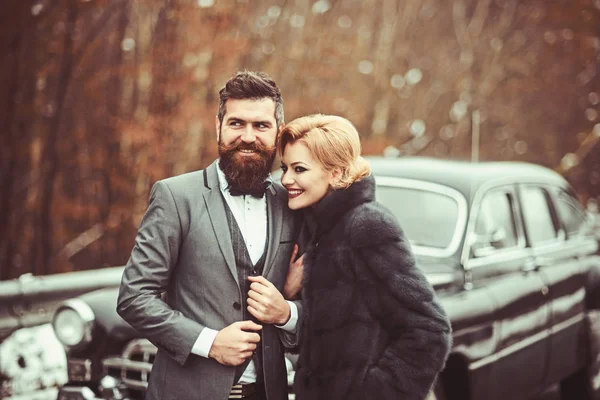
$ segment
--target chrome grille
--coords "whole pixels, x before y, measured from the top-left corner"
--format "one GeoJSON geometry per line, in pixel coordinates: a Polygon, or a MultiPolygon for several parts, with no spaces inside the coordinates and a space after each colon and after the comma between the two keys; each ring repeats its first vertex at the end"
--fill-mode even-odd
{"type": "Polygon", "coordinates": [[[121,357],[111,357],[103,360],[103,368],[104,374],[112,376],[120,380],[128,389],[138,391],[146,391],[151,370],[157,350],[157,348],[146,339],[138,339],[132,341],[127,345],[122,353],[121,357]]]}

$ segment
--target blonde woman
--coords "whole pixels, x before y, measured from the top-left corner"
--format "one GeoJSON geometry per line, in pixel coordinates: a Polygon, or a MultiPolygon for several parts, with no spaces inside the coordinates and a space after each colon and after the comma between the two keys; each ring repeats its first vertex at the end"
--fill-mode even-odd
{"type": "Polygon", "coordinates": [[[296,271],[290,271],[285,290],[287,296],[294,297],[300,290],[306,316],[300,328],[300,351],[294,386],[297,400],[369,399],[418,400],[425,399],[438,373],[443,367],[451,345],[451,333],[449,321],[424,275],[415,263],[409,244],[395,218],[387,209],[375,200],[375,184],[367,161],[360,156],[361,149],[358,131],[348,120],[337,116],[313,115],[294,120],[282,131],[279,142],[283,174],[281,180],[288,193],[288,205],[291,210],[305,209],[313,237],[304,257],[303,277],[296,271]]]}

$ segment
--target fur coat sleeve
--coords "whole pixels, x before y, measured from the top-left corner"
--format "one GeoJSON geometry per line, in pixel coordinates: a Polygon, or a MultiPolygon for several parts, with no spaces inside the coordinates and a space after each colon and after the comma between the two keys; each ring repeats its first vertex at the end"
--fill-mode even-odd
{"type": "Polygon", "coordinates": [[[390,337],[389,344],[379,359],[373,360],[367,371],[365,379],[365,390],[373,398],[388,399],[401,393],[403,400],[421,400],[426,397],[437,375],[444,366],[451,347],[451,330],[449,321],[424,273],[417,267],[408,242],[393,215],[384,207],[371,203],[364,212],[356,213],[351,226],[351,243],[359,262],[369,273],[370,279],[377,280],[374,284],[378,289],[374,295],[371,312],[375,315],[390,337]]]}

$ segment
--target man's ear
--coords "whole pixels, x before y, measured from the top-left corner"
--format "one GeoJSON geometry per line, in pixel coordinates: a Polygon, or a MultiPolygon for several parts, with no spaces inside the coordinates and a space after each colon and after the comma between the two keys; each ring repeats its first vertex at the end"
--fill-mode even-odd
{"type": "Polygon", "coordinates": [[[215,124],[217,139],[217,143],[219,142],[220,138],[220,129],[221,125],[218,116],[215,116],[215,124]]]}
{"type": "Polygon", "coordinates": [[[282,122],[278,128],[278,129],[275,140],[275,145],[278,149],[280,143],[279,143],[281,138],[281,134],[285,126],[286,125],[282,122]]]}

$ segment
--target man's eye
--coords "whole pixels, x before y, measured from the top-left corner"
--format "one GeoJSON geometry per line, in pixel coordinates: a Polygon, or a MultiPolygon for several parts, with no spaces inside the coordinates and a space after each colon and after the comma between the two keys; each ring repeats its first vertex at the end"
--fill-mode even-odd
{"type": "Polygon", "coordinates": [[[270,127],[266,124],[262,123],[259,123],[254,126],[258,129],[267,129],[270,127]]]}
{"type": "Polygon", "coordinates": [[[242,125],[240,121],[231,121],[229,125],[233,127],[237,127],[242,125]]]}

